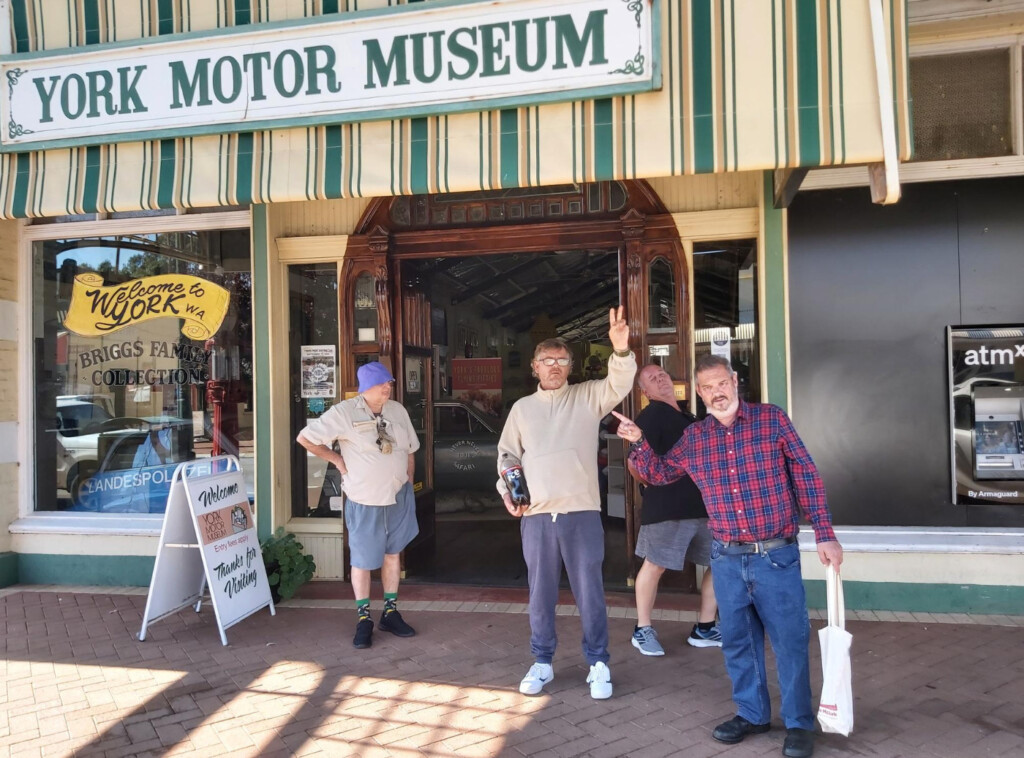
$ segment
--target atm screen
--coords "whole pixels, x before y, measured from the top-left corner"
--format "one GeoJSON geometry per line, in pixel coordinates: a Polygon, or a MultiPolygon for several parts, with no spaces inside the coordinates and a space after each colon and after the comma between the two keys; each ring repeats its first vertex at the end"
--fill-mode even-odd
{"type": "Polygon", "coordinates": [[[975,432],[975,445],[976,453],[980,455],[1021,454],[1022,452],[1018,426],[1020,422],[1016,421],[987,421],[976,423],[975,432]]]}

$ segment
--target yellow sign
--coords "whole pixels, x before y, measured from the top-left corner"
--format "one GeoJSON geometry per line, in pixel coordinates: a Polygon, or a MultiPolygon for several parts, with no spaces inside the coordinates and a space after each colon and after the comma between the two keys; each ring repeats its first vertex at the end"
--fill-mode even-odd
{"type": "Polygon", "coordinates": [[[75,277],[70,305],[63,325],[77,335],[94,337],[112,333],[135,324],[159,318],[179,318],[185,320],[180,331],[190,339],[200,341],[208,339],[219,329],[228,310],[230,293],[220,286],[195,276],[176,274],[160,275],[109,286],[103,286],[103,277],[96,273],[84,273],[75,277]]]}

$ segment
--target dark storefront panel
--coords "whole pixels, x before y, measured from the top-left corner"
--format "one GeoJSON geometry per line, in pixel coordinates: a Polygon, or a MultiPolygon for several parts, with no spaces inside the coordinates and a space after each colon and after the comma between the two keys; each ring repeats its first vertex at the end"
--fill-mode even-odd
{"type": "Polygon", "coordinates": [[[1016,323],[1024,320],[1021,266],[1024,262],[1024,218],[1018,209],[1024,196],[1024,179],[906,185],[899,205],[886,208],[872,205],[866,189],[800,193],[789,212],[789,252],[792,412],[799,430],[822,471],[837,523],[851,525],[1024,526],[1024,508],[1017,506],[953,506],[950,494],[950,459],[946,327],[953,324],[976,325],[1016,323]]]}

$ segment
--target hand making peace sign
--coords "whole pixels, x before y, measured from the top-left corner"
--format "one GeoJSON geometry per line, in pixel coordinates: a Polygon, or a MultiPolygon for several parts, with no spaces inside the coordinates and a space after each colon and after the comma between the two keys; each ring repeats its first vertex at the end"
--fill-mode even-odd
{"type": "Polygon", "coordinates": [[[617,308],[611,308],[609,314],[609,319],[610,325],[608,335],[614,350],[621,351],[629,349],[629,328],[624,315],[624,307],[620,306],[617,308]]]}

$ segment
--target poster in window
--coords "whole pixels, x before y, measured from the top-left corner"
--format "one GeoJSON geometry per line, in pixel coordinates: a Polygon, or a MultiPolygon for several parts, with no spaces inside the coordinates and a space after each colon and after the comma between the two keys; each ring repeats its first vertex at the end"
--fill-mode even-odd
{"type": "Polygon", "coordinates": [[[326,398],[333,399],[336,395],[336,345],[302,345],[300,349],[301,375],[301,398],[326,398]]]}
{"type": "Polygon", "coordinates": [[[502,408],[502,358],[454,358],[452,362],[452,393],[454,398],[474,407],[478,410],[491,415],[500,415],[502,408]]]}
{"type": "Polygon", "coordinates": [[[726,359],[731,362],[731,334],[729,328],[721,328],[715,330],[712,336],[710,348],[712,354],[726,359]]]}
{"type": "Polygon", "coordinates": [[[953,502],[959,505],[1024,505],[1024,325],[992,326],[949,327],[948,334],[953,484],[953,502]]]}

